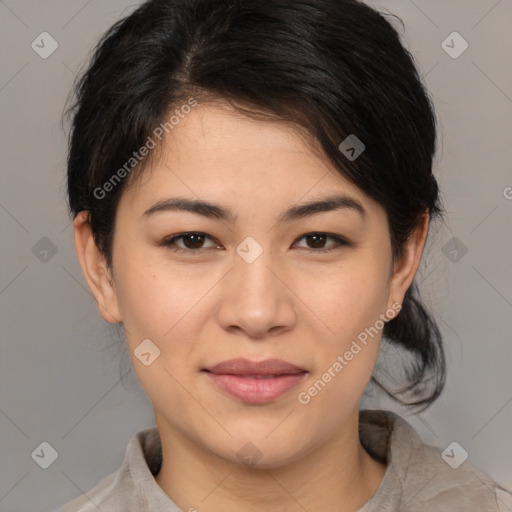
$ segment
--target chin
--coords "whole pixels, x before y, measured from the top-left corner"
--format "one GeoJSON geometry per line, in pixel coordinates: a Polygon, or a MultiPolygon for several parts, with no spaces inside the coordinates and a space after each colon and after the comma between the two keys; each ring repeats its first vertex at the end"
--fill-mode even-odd
{"type": "Polygon", "coordinates": [[[233,437],[228,439],[219,439],[217,444],[214,439],[209,439],[208,449],[228,462],[252,469],[272,469],[284,466],[300,459],[308,452],[308,442],[302,436],[295,432],[283,430],[278,433],[276,427],[281,419],[273,424],[272,428],[259,429],[249,436],[246,430],[242,429],[238,432],[225,426],[233,437]]]}

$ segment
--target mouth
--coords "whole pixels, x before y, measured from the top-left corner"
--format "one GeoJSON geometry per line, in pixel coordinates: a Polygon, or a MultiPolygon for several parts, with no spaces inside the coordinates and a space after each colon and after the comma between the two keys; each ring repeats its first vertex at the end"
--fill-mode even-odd
{"type": "Polygon", "coordinates": [[[251,404],[263,404],[271,402],[284,395],[302,382],[308,372],[304,369],[282,360],[270,359],[259,362],[254,362],[241,358],[224,361],[214,366],[202,370],[220,391],[243,402],[251,404]]]}

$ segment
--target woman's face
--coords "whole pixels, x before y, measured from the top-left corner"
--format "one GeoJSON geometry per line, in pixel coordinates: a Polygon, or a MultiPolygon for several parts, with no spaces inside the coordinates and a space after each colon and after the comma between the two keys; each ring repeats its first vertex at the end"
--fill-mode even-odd
{"type": "Polygon", "coordinates": [[[353,417],[360,398],[370,378],[378,355],[384,316],[393,317],[414,274],[416,262],[393,276],[390,239],[385,211],[316,155],[291,125],[254,120],[216,104],[198,105],[167,136],[168,149],[161,161],[124,192],[118,208],[113,247],[113,293],[110,299],[103,297],[105,318],[123,322],[135,372],[152,402],[159,427],[186,438],[210,452],[236,462],[247,455],[267,468],[295,460],[321,445],[353,417]],[[215,374],[207,370],[222,362],[241,358],[253,363],[275,358],[290,365],[254,368],[228,364],[215,374]],[[199,207],[193,212],[171,206],[178,198],[183,201],[204,201],[216,208],[199,207]],[[339,196],[337,207],[301,209],[305,204],[339,196]],[[172,242],[171,238],[184,233],[193,233],[172,242]]]}

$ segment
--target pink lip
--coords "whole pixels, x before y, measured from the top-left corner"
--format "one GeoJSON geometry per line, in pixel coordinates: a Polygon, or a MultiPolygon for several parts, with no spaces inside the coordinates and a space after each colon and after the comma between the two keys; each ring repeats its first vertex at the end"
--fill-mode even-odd
{"type": "Polygon", "coordinates": [[[299,384],[307,373],[305,369],[278,359],[270,359],[259,362],[254,362],[240,358],[226,361],[204,370],[218,388],[227,393],[247,403],[260,404],[271,402],[284,394],[299,384]]]}

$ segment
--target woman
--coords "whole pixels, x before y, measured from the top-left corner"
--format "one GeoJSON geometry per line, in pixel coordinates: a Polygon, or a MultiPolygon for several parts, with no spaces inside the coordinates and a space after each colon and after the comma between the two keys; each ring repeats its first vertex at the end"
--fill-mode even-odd
{"type": "Polygon", "coordinates": [[[499,510],[500,487],[468,461],[450,465],[441,457],[441,450],[424,444],[408,423],[389,411],[359,411],[359,400],[371,379],[398,401],[424,409],[440,395],[446,378],[441,333],[419,298],[414,281],[431,221],[443,213],[432,165],[436,147],[436,116],[410,55],[384,16],[356,0],[151,0],[112,27],[99,43],[90,65],[77,84],[68,161],[68,189],[78,260],[104,320],[123,325],[134,369],[153,406],[157,428],[143,429],[131,439],[121,468],[61,510],[70,511],[320,511],[327,512],[499,510]],[[414,362],[405,368],[403,389],[392,390],[373,373],[383,337],[412,356],[414,362]]]}

